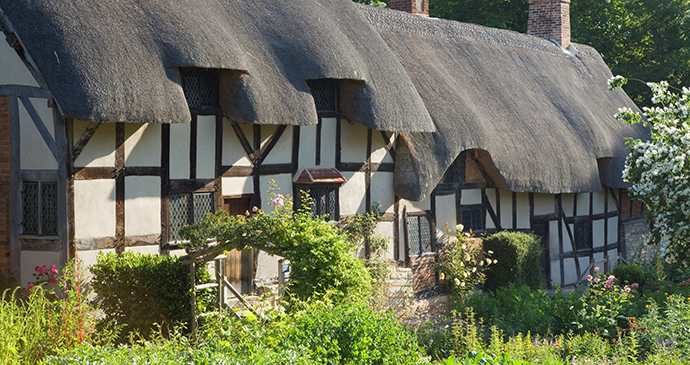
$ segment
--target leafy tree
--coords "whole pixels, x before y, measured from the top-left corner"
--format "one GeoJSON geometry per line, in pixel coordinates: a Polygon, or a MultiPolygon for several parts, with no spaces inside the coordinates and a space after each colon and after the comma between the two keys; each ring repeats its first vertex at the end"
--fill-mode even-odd
{"type": "MultiPolygon", "coordinates": [[[[640,200],[649,208],[646,219],[655,221],[655,225],[651,233],[650,243],[657,244],[663,243],[662,252],[669,263],[678,262],[682,267],[690,264],[690,194],[690,159],[687,154],[690,149],[690,90],[686,88],[671,93],[667,82],[647,83],[653,93],[652,102],[656,107],[643,107],[643,114],[646,119],[627,108],[622,109],[616,114],[617,118],[631,124],[638,123],[649,123],[651,136],[649,141],[629,140],[628,145],[631,152],[626,161],[626,166],[623,172],[623,178],[632,183],[629,193],[633,199],[640,200]]],[[[628,81],[619,75],[609,80],[609,88],[615,88],[623,85],[628,81]]]]}
{"type": "Polygon", "coordinates": [[[387,0],[352,0],[355,2],[363,4],[368,5],[379,7],[386,7],[387,3],[387,0]]]}
{"type": "Polygon", "coordinates": [[[525,33],[527,29],[528,5],[528,0],[430,0],[429,7],[431,16],[458,21],[478,24],[501,29],[509,29],[525,33]]]}

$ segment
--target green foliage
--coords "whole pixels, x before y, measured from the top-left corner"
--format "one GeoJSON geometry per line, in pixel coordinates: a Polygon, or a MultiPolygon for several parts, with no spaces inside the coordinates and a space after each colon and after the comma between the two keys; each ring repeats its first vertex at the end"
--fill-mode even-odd
{"type": "MultiPolygon", "coordinates": [[[[208,239],[216,238],[221,248],[227,249],[253,247],[281,256],[289,261],[291,266],[290,278],[286,290],[286,298],[292,306],[316,296],[320,297],[328,293],[330,300],[336,302],[365,300],[371,289],[371,279],[362,262],[348,253],[353,247],[340,232],[337,227],[316,216],[309,209],[301,209],[297,212],[293,212],[291,199],[279,193],[274,181],[270,183],[272,187],[270,193],[273,198],[269,204],[275,209],[271,214],[259,209],[250,215],[228,216],[222,211],[214,215],[207,215],[202,222],[181,228],[180,235],[190,241],[190,246],[196,248],[203,247],[208,239]]],[[[311,207],[310,199],[307,195],[301,207],[311,207]]]]}
{"type": "Polygon", "coordinates": [[[483,319],[485,323],[494,325],[508,336],[531,333],[545,336],[554,333],[560,333],[563,329],[563,319],[564,308],[568,308],[569,304],[560,293],[552,296],[547,295],[544,290],[533,290],[526,286],[510,285],[492,292],[477,293],[469,298],[467,305],[473,307],[478,317],[483,319]]]}
{"type": "Polygon", "coordinates": [[[439,262],[436,266],[440,273],[438,279],[445,281],[456,300],[461,300],[464,294],[474,291],[476,287],[484,282],[486,277],[485,272],[488,267],[497,263],[492,258],[492,251],[482,251],[482,240],[471,238],[462,233],[463,229],[463,225],[457,225],[455,236],[449,229],[445,234],[444,246],[440,250],[439,262]]]}
{"type": "Polygon", "coordinates": [[[305,348],[311,352],[312,359],[323,364],[415,364],[419,362],[421,350],[416,344],[412,335],[403,330],[391,313],[379,314],[361,305],[352,307],[346,306],[340,306],[333,308],[322,306],[313,307],[297,318],[295,325],[288,333],[291,342],[290,346],[296,349],[305,348]]]}
{"type": "MultiPolygon", "coordinates": [[[[97,295],[97,302],[105,314],[102,324],[110,323],[123,327],[120,340],[125,340],[133,333],[150,339],[155,323],[167,329],[180,324],[188,324],[191,318],[191,287],[189,266],[182,263],[177,257],[141,254],[130,252],[125,252],[120,255],[112,253],[100,254],[97,263],[90,268],[93,275],[91,283],[97,295]]],[[[195,274],[198,283],[210,282],[210,276],[203,265],[197,265],[195,274]]],[[[198,298],[198,302],[202,307],[212,303],[213,295],[212,291],[204,291],[198,298]]]]}
{"type": "Polygon", "coordinates": [[[619,264],[614,267],[613,271],[613,275],[624,285],[630,285],[636,283],[641,286],[645,286],[644,285],[646,281],[646,276],[642,268],[634,264],[619,264]]]}
{"type": "Polygon", "coordinates": [[[640,333],[640,341],[645,349],[652,350],[659,352],[673,352],[685,358],[690,358],[690,300],[687,296],[675,295],[669,295],[661,309],[653,300],[649,304],[648,315],[639,319],[639,326],[643,329],[640,333]]]}
{"type": "Polygon", "coordinates": [[[567,356],[574,360],[585,359],[595,363],[602,363],[606,361],[607,356],[611,354],[611,349],[608,342],[594,332],[583,332],[583,333],[570,336],[566,339],[567,356]]]}
{"type": "Polygon", "coordinates": [[[436,17],[483,25],[495,28],[513,30],[525,33],[527,29],[528,5],[528,0],[429,0],[429,7],[430,15],[436,17]]]}
{"type": "Polygon", "coordinates": [[[541,239],[538,235],[515,232],[502,231],[494,234],[484,239],[484,248],[485,252],[493,251],[493,258],[497,260],[499,264],[491,266],[486,272],[486,276],[485,289],[492,290],[511,284],[526,285],[534,289],[539,288],[541,280],[540,275],[541,270],[539,262],[542,251],[540,244],[541,239]]]}
{"type": "Polygon", "coordinates": [[[368,5],[379,7],[386,7],[387,5],[387,0],[352,0],[355,2],[363,4],[368,5]]]}
{"type": "Polygon", "coordinates": [[[72,261],[62,270],[53,269],[51,276],[53,285],[39,284],[28,289],[18,298],[19,287],[12,291],[6,290],[0,303],[0,360],[0,364],[33,364],[43,357],[62,349],[68,349],[87,343],[95,344],[109,339],[112,334],[107,328],[99,333],[95,332],[95,309],[88,304],[86,289],[81,280],[81,271],[77,261],[72,261]]]}

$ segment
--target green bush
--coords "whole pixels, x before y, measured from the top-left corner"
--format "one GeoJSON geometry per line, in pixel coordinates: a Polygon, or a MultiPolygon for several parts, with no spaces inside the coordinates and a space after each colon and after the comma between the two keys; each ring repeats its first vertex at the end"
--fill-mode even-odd
{"type": "Polygon", "coordinates": [[[416,364],[420,362],[422,350],[416,343],[413,335],[405,330],[390,313],[379,314],[362,305],[333,307],[317,305],[310,308],[297,318],[294,327],[288,332],[289,344],[285,345],[296,350],[307,349],[311,354],[312,359],[321,364],[416,364]]]}
{"type": "Polygon", "coordinates": [[[494,290],[511,284],[522,285],[526,285],[534,289],[539,288],[541,283],[540,272],[541,271],[539,261],[542,253],[541,242],[541,238],[537,235],[518,232],[501,231],[484,239],[484,251],[488,253],[493,252],[492,258],[497,260],[497,264],[492,266],[486,270],[486,275],[485,288],[489,290],[494,290]]]}
{"type": "MultiPolygon", "coordinates": [[[[189,266],[182,263],[177,257],[141,254],[129,252],[119,255],[112,253],[100,255],[96,264],[91,267],[93,277],[91,283],[97,295],[96,301],[105,314],[102,323],[108,323],[123,327],[120,336],[120,341],[127,339],[130,334],[137,333],[145,338],[149,338],[156,323],[168,329],[179,324],[187,325],[191,318],[191,290],[189,266]]],[[[208,282],[211,278],[202,265],[196,265],[196,283],[208,282]]],[[[212,291],[203,291],[197,301],[202,307],[211,303],[213,296],[212,291]]]]}
{"type": "Polygon", "coordinates": [[[645,278],[646,276],[644,270],[640,267],[634,264],[619,264],[614,267],[613,271],[613,275],[618,279],[620,284],[629,285],[635,283],[639,284],[640,286],[644,286],[646,280],[645,278]]]}

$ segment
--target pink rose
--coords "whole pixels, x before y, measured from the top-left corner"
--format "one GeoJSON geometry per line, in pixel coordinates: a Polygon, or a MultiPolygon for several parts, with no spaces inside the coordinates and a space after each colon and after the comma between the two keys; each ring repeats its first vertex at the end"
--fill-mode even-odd
{"type": "Polygon", "coordinates": [[[594,270],[595,272],[599,272],[600,268],[599,267],[595,267],[594,270]]]}
{"type": "Polygon", "coordinates": [[[284,200],[283,202],[284,196],[281,194],[279,194],[272,200],[271,205],[275,206],[280,205],[280,206],[284,206],[284,200]]]}
{"type": "Polygon", "coordinates": [[[44,266],[40,267],[37,271],[40,273],[38,274],[44,274],[48,272],[48,269],[45,264],[44,266]]]}
{"type": "Polygon", "coordinates": [[[600,281],[600,278],[596,277],[595,279],[594,277],[594,282],[597,283],[600,281]]]}
{"type": "Polygon", "coordinates": [[[674,285],[670,284],[669,283],[669,287],[672,287],[674,285]]]}
{"type": "Polygon", "coordinates": [[[639,287],[639,284],[637,283],[632,283],[631,286],[633,288],[635,288],[639,287]]]}
{"type": "Polygon", "coordinates": [[[29,290],[33,288],[35,285],[33,283],[29,283],[27,287],[29,290]]]}
{"type": "Polygon", "coordinates": [[[50,267],[50,271],[51,275],[57,275],[58,273],[58,268],[57,270],[56,265],[53,265],[50,267]]]}
{"type": "Polygon", "coordinates": [[[625,291],[628,292],[632,291],[631,290],[631,288],[627,287],[625,287],[625,291]]]}
{"type": "Polygon", "coordinates": [[[49,283],[55,285],[59,284],[58,283],[58,280],[56,278],[52,277],[51,276],[48,280],[49,283]]]}
{"type": "Polygon", "coordinates": [[[257,212],[258,211],[258,207],[256,206],[255,205],[252,209],[253,212],[257,212]]]}
{"type": "Polygon", "coordinates": [[[591,282],[593,278],[593,276],[591,275],[587,275],[587,280],[591,282]]]}

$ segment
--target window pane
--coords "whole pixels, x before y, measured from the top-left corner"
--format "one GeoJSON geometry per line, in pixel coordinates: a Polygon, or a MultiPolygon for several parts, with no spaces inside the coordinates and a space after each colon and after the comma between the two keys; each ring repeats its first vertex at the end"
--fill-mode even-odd
{"type": "MultiPolygon", "coordinates": [[[[308,194],[311,198],[313,203],[311,210],[316,216],[326,216],[327,214],[329,220],[339,220],[339,198],[338,187],[319,186],[303,187],[305,186],[298,188],[301,192],[308,194]]],[[[301,205],[301,200],[297,203],[301,205]]],[[[300,205],[296,208],[299,209],[300,205]]]]}
{"type": "Polygon", "coordinates": [[[421,254],[420,229],[419,224],[419,220],[417,216],[409,216],[407,219],[408,224],[408,228],[409,246],[410,254],[414,254],[416,255],[421,254]]]}
{"type": "Polygon", "coordinates": [[[424,253],[429,252],[433,252],[432,247],[431,225],[430,216],[426,215],[424,216],[419,216],[420,241],[421,247],[421,252],[424,253]]]}
{"type": "Polygon", "coordinates": [[[592,243],[590,237],[591,226],[589,222],[576,222],[575,227],[574,237],[576,244],[576,249],[580,250],[583,249],[587,249],[592,248],[592,243]]]}
{"type": "Polygon", "coordinates": [[[193,202],[194,206],[194,223],[199,223],[204,217],[208,213],[213,213],[213,193],[195,193],[193,202]]]}
{"type": "Polygon", "coordinates": [[[185,68],[180,70],[183,90],[189,107],[196,108],[208,107],[213,108],[218,107],[218,73],[214,70],[210,70],[194,68],[185,68]]]}
{"type": "Polygon", "coordinates": [[[41,184],[41,234],[57,235],[58,231],[57,196],[58,198],[57,189],[57,182],[45,182],[41,184]]]}
{"type": "Polygon", "coordinates": [[[22,223],[23,229],[23,233],[30,234],[39,234],[39,186],[38,182],[24,182],[22,189],[22,198],[23,218],[22,223]]]}
{"type": "Polygon", "coordinates": [[[190,194],[170,194],[170,206],[169,210],[170,222],[169,221],[170,229],[170,234],[169,241],[180,241],[179,232],[180,228],[188,224],[189,208],[189,204],[190,194]]]}

